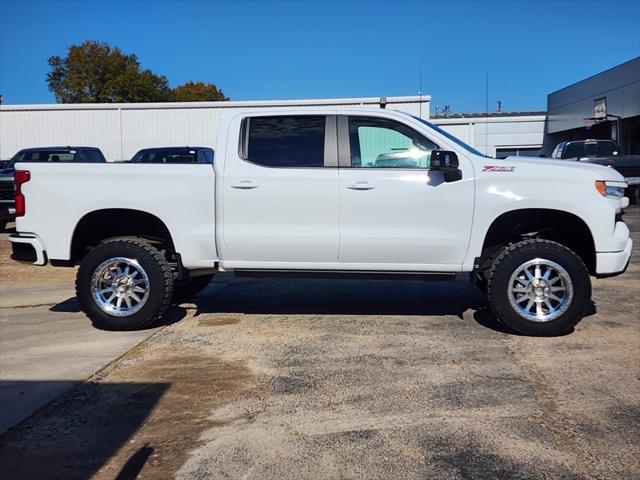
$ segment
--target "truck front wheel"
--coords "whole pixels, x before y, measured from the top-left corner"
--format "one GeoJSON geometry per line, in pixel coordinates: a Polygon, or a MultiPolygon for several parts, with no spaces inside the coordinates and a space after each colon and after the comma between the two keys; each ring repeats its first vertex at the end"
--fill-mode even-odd
{"type": "Polygon", "coordinates": [[[106,241],[95,248],[83,259],[78,270],[76,280],[76,293],[82,309],[97,328],[108,330],[134,330],[146,327],[160,317],[169,304],[173,290],[173,273],[163,254],[151,244],[143,240],[126,238],[106,241]]]}
{"type": "Polygon", "coordinates": [[[581,319],[591,298],[591,284],[588,271],[581,259],[573,251],[558,243],[549,240],[533,239],[506,246],[493,263],[487,275],[488,297],[493,310],[497,317],[516,332],[527,335],[544,336],[560,335],[569,332],[581,319]]]}

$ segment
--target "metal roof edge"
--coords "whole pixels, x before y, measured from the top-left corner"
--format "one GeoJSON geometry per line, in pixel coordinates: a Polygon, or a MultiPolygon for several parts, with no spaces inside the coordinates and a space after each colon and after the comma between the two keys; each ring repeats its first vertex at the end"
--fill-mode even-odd
{"type": "Polygon", "coordinates": [[[0,105],[0,111],[38,111],[61,110],[130,110],[153,109],[192,109],[215,108],[271,107],[304,106],[360,105],[379,105],[383,103],[389,104],[408,103],[418,103],[431,101],[431,95],[413,96],[361,97],[314,99],[282,100],[231,101],[197,102],[169,102],[147,103],[91,103],[69,104],[10,104],[0,105]]]}

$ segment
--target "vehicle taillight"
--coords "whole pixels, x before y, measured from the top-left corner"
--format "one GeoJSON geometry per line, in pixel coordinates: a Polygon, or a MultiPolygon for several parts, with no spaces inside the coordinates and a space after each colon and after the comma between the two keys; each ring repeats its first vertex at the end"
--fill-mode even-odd
{"type": "Polygon", "coordinates": [[[16,217],[20,217],[25,215],[25,199],[24,195],[21,190],[22,185],[30,180],[30,171],[15,171],[14,175],[15,195],[15,213],[16,217]]]}

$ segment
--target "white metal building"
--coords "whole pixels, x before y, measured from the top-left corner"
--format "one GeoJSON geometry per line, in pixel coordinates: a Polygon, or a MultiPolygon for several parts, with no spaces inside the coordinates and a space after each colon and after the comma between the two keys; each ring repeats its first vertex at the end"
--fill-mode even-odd
{"type": "Polygon", "coordinates": [[[0,159],[8,159],[21,149],[27,147],[71,145],[99,147],[109,161],[131,158],[139,149],[157,146],[195,146],[214,147],[219,117],[222,113],[233,109],[248,108],[294,106],[333,106],[337,108],[360,106],[389,108],[428,118],[431,96],[406,96],[402,97],[386,97],[296,100],[278,101],[244,101],[165,103],[10,105],[0,105],[0,159]]]}
{"type": "Polygon", "coordinates": [[[542,151],[544,140],[545,130],[546,112],[494,112],[489,114],[485,113],[453,114],[446,116],[431,117],[430,121],[437,124],[449,132],[488,156],[502,158],[510,155],[525,156],[538,156],[542,151]]]}
{"type": "MultiPolygon", "coordinates": [[[[220,115],[233,109],[292,106],[334,106],[338,108],[359,106],[368,107],[381,107],[403,111],[424,118],[429,118],[430,96],[406,96],[402,97],[384,97],[266,101],[240,101],[173,103],[7,105],[0,106],[0,159],[8,159],[21,149],[28,147],[69,145],[95,146],[101,149],[109,161],[129,159],[141,148],[160,146],[180,146],[185,145],[215,147],[216,131],[220,115]]],[[[544,112],[521,113],[457,114],[430,119],[435,123],[489,156],[524,155],[537,155],[543,143],[545,116],[544,112]]]]}

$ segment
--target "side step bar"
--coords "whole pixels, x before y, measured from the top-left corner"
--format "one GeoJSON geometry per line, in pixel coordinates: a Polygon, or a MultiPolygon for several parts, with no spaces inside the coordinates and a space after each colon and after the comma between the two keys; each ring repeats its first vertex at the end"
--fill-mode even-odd
{"type": "Polygon", "coordinates": [[[430,272],[403,272],[381,271],[362,271],[346,270],[342,271],[324,270],[258,270],[236,269],[231,272],[238,277],[265,278],[299,278],[334,279],[375,280],[403,280],[436,281],[451,281],[455,280],[458,274],[454,273],[430,272]]]}

